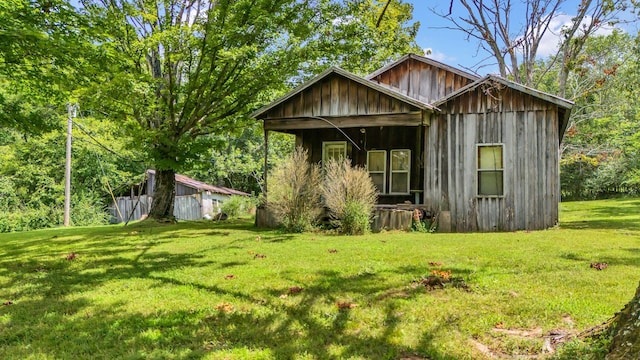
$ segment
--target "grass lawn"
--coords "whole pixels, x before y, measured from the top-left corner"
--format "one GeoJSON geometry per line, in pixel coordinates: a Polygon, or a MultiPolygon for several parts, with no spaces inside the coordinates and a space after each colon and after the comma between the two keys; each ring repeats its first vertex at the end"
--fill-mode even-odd
{"type": "Polygon", "coordinates": [[[255,229],[249,219],[220,222],[191,222],[155,227],[144,225],[59,229],[0,235],[0,312],[0,359],[342,359],[473,359],[518,355],[541,355],[545,334],[558,329],[574,334],[605,321],[630,300],[638,285],[640,262],[640,199],[562,203],[560,228],[531,232],[462,234],[386,233],[349,237],[321,233],[294,235],[255,229]],[[434,270],[451,271],[451,276],[462,279],[469,289],[452,287],[430,290],[416,282],[434,270]],[[590,268],[590,262],[607,262],[609,267],[601,271],[590,268]]]}

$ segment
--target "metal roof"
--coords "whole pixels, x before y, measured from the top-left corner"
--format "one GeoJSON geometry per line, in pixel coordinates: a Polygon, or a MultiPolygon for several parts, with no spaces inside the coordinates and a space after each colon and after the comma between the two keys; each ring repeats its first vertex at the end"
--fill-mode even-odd
{"type": "MultiPolygon", "coordinates": [[[[175,173],[175,179],[176,183],[179,183],[185,186],[198,190],[211,191],[209,192],[220,194],[227,195],[250,196],[250,194],[237,190],[225,187],[212,185],[196,180],[184,175],[175,173]]],[[[149,168],[148,173],[155,174],[155,170],[149,168]]]]}

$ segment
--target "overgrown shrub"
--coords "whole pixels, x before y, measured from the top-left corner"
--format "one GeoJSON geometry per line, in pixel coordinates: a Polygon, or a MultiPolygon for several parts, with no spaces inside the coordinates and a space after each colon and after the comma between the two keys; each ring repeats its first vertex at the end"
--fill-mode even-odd
{"type": "Polygon", "coordinates": [[[70,213],[70,217],[71,223],[75,226],[83,226],[107,224],[109,221],[110,215],[106,212],[106,207],[101,198],[96,194],[85,192],[73,196],[71,203],[72,207],[70,213]]]}
{"type": "Polygon", "coordinates": [[[238,196],[231,196],[229,199],[222,203],[221,209],[223,213],[227,214],[230,217],[238,217],[244,209],[244,197],[238,196]]]}
{"type": "Polygon", "coordinates": [[[349,159],[338,160],[330,159],[325,165],[325,176],[322,188],[324,203],[329,210],[334,223],[338,226],[340,232],[346,234],[362,234],[370,231],[370,224],[371,212],[377,200],[377,191],[367,171],[361,167],[352,167],[349,159]]]}
{"type": "Polygon", "coordinates": [[[43,207],[45,206],[37,208],[16,208],[9,212],[0,211],[0,233],[8,232],[27,231],[52,227],[58,225],[62,222],[62,209],[51,207],[43,207]]]}
{"type": "Polygon", "coordinates": [[[252,197],[242,196],[237,196],[235,195],[230,197],[230,199],[223,203],[221,207],[221,211],[226,214],[230,217],[237,217],[243,215],[251,215],[255,213],[254,211],[257,205],[258,201],[256,198],[252,197]]]}
{"type": "Polygon", "coordinates": [[[316,164],[309,164],[307,152],[299,146],[291,156],[284,160],[273,169],[269,176],[267,199],[267,206],[277,220],[284,226],[285,230],[292,232],[302,232],[311,229],[316,223],[322,211],[322,207],[320,199],[321,175],[319,168],[316,164]]]}

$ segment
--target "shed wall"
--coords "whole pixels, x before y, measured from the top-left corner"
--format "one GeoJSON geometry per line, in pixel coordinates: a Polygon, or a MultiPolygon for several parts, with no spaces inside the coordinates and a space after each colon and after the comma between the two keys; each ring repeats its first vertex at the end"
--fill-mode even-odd
{"type": "Polygon", "coordinates": [[[489,92],[481,88],[456,98],[441,107],[444,113],[433,117],[430,128],[425,129],[425,203],[435,211],[449,211],[451,216],[451,229],[458,232],[473,231],[508,231],[528,229],[544,229],[555,225],[558,221],[559,187],[559,122],[557,106],[508,89],[494,89],[489,92]],[[477,197],[477,144],[496,143],[503,144],[504,164],[504,195],[499,197],[477,197]]]}

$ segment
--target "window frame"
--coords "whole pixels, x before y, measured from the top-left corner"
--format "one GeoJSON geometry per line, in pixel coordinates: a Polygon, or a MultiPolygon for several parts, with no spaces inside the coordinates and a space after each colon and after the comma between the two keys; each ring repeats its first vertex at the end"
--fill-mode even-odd
{"type": "Polygon", "coordinates": [[[503,198],[505,193],[505,186],[504,175],[505,161],[504,163],[505,155],[505,143],[477,143],[476,146],[476,188],[476,197],[483,198],[503,198]],[[502,177],[502,190],[500,194],[480,194],[480,174],[483,172],[499,172],[502,177]],[[501,150],[501,161],[502,167],[493,169],[480,169],[480,148],[485,147],[499,147],[501,150]]]}
{"type": "Polygon", "coordinates": [[[378,190],[380,190],[380,194],[385,194],[387,190],[386,186],[387,184],[387,150],[368,150],[367,152],[366,169],[369,174],[382,174],[383,176],[383,188],[378,190]],[[384,158],[383,163],[383,170],[371,171],[369,168],[369,157],[370,153],[382,153],[384,158]]]}
{"type": "Polygon", "coordinates": [[[346,159],[347,157],[347,142],[345,141],[325,141],[323,142],[322,143],[322,163],[323,167],[327,160],[326,155],[327,157],[327,147],[337,145],[342,145],[344,150],[343,151],[343,158],[346,159]]]}
{"type": "Polygon", "coordinates": [[[393,195],[410,195],[411,191],[410,186],[412,161],[411,156],[411,149],[394,149],[390,150],[389,163],[389,190],[388,194],[393,195]],[[393,152],[408,152],[408,156],[409,162],[407,170],[393,170],[393,152]],[[407,192],[392,192],[393,186],[393,175],[396,173],[407,173],[407,179],[406,184],[407,192]]]}

